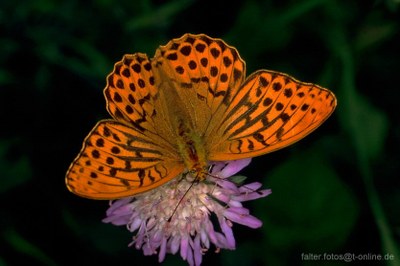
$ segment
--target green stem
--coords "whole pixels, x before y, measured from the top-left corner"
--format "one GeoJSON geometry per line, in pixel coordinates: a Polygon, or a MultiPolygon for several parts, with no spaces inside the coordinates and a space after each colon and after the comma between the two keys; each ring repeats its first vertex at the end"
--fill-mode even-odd
{"type": "Polygon", "coordinates": [[[399,259],[400,257],[382,206],[377,192],[373,183],[373,177],[365,144],[362,136],[365,132],[356,115],[358,111],[353,105],[357,102],[357,95],[354,77],[355,78],[353,58],[349,44],[344,35],[344,28],[336,27],[333,35],[335,36],[333,47],[341,62],[343,73],[341,82],[342,92],[342,98],[339,104],[341,105],[343,117],[342,118],[347,120],[349,126],[348,131],[353,142],[356,153],[357,165],[363,180],[371,209],[379,230],[381,236],[383,256],[386,254],[392,254],[395,260],[387,260],[387,265],[395,266],[400,264],[399,259]]]}

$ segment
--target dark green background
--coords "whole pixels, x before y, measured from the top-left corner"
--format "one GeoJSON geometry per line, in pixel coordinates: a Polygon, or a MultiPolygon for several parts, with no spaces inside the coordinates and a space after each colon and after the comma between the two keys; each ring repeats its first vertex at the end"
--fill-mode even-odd
{"type": "MultiPolygon", "coordinates": [[[[274,192],[271,196],[246,205],[264,222],[263,228],[255,230],[235,225],[237,250],[215,254],[212,249],[204,258],[204,265],[318,265],[322,263],[302,260],[302,253],[392,254],[396,261],[368,263],[382,265],[399,265],[400,217],[399,213],[400,193],[400,140],[399,98],[400,28],[399,0],[370,1],[328,0],[273,1],[200,1],[102,0],[84,1],[26,0],[16,1],[6,0],[0,2],[0,243],[0,265],[152,265],[157,263],[157,257],[144,257],[140,251],[127,247],[132,235],[124,228],[102,223],[108,203],[79,198],[68,192],[64,184],[65,172],[80,149],[84,138],[98,120],[108,117],[102,92],[106,76],[125,53],[144,52],[152,56],[158,46],[187,32],[202,33],[221,38],[236,47],[247,64],[248,74],[262,68],[285,72],[301,80],[317,83],[332,90],[338,97],[338,108],[330,119],[310,136],[289,148],[257,158],[243,173],[252,181],[260,181],[274,192]]],[[[185,265],[178,256],[167,255],[166,265],[185,265]]],[[[332,265],[349,265],[339,261],[328,261],[332,265]]]]}

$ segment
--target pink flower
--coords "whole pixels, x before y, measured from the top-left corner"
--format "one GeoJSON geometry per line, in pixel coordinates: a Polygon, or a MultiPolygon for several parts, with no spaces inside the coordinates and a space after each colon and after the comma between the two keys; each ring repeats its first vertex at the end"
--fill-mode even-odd
{"type": "Polygon", "coordinates": [[[212,169],[206,180],[197,183],[191,175],[187,173],[158,188],[136,196],[112,201],[103,222],[119,225],[126,225],[129,231],[136,233],[131,243],[137,250],[142,249],[145,255],[158,254],[160,263],[164,260],[166,253],[176,254],[179,250],[180,256],[191,265],[200,265],[202,261],[202,256],[213,244],[217,250],[222,249],[235,249],[236,244],[232,229],[234,222],[252,228],[258,228],[263,224],[260,220],[249,214],[249,210],[242,206],[242,202],[264,197],[270,194],[271,190],[259,190],[262,184],[257,182],[244,185],[239,185],[233,182],[231,176],[235,174],[250,163],[251,159],[244,159],[235,161],[210,163],[212,169]],[[215,226],[209,217],[214,213],[220,226],[215,226]]]}

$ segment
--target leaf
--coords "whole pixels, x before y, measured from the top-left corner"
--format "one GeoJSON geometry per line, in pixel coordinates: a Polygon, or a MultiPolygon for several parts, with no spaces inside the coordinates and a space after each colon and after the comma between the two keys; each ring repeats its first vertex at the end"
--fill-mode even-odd
{"type": "Polygon", "coordinates": [[[362,155],[369,159],[373,159],[382,154],[388,130],[388,120],[386,114],[375,107],[361,95],[354,91],[355,96],[351,97],[351,101],[348,105],[351,109],[351,117],[343,118],[347,113],[339,111],[342,116],[343,126],[353,134],[356,147],[362,155]]]}
{"type": "Polygon", "coordinates": [[[267,200],[262,202],[262,213],[266,216],[262,218],[264,222],[263,229],[270,245],[281,251],[290,250],[296,247],[301,247],[304,252],[326,251],[333,250],[341,245],[348,237],[356,221],[359,211],[357,202],[347,187],[340,180],[322,154],[309,151],[300,156],[293,158],[277,167],[267,179],[267,187],[271,188],[273,193],[267,200]]]}
{"type": "Polygon", "coordinates": [[[26,239],[16,231],[13,229],[6,229],[3,233],[4,238],[6,242],[22,255],[26,255],[33,258],[38,261],[42,265],[57,265],[53,259],[51,258],[43,251],[37,246],[33,243],[29,241],[26,239]]]}
{"type": "Polygon", "coordinates": [[[3,193],[26,182],[32,178],[31,171],[31,166],[28,158],[26,155],[22,155],[14,161],[11,161],[6,158],[9,151],[13,148],[12,145],[18,140],[14,140],[6,141],[2,140],[0,143],[0,167],[1,171],[0,186],[0,193],[3,193]]]}

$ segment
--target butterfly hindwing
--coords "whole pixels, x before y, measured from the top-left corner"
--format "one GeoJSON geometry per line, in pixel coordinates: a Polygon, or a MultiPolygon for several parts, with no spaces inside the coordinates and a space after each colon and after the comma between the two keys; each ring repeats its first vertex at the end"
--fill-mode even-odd
{"type": "Polygon", "coordinates": [[[96,199],[112,199],[130,196],[159,186],[174,178],[184,170],[181,160],[143,134],[136,130],[118,122],[110,120],[104,120],[99,122],[85,140],[83,147],[79,155],[71,165],[67,173],[66,183],[69,190],[81,196],[96,199]]]}

